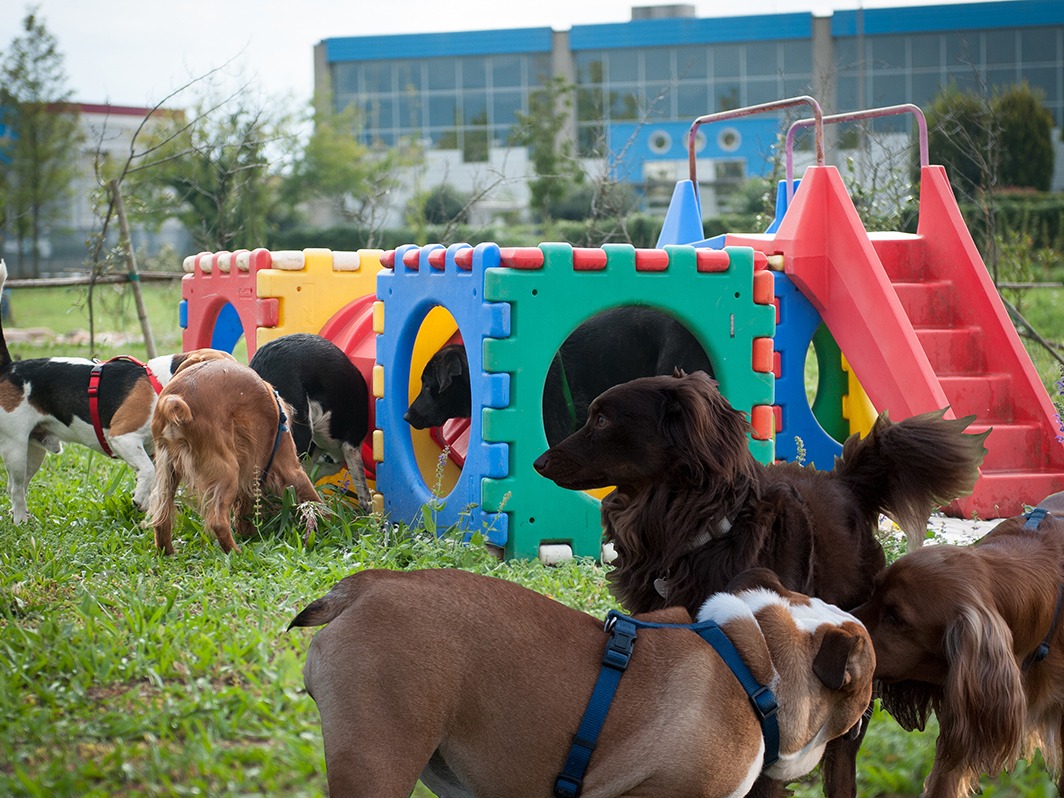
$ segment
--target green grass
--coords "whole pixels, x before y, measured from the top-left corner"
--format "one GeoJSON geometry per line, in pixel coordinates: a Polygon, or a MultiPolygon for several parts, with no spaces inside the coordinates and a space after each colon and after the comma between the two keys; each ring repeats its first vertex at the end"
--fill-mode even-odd
{"type": "MultiPolygon", "coordinates": [[[[34,357],[68,354],[106,358],[118,354],[144,357],[146,352],[132,289],[127,285],[97,285],[93,293],[95,332],[99,340],[96,351],[69,343],[71,334],[89,332],[90,320],[87,287],[21,287],[8,290],[11,318],[4,321],[5,328],[47,328],[61,337],[58,341],[41,345],[9,343],[13,354],[34,357]],[[121,333],[127,338],[126,343],[110,344],[104,333],[121,333]]],[[[181,329],[179,324],[180,280],[144,282],[142,295],[158,354],[181,350],[181,329]]]]}
{"type": "MultiPolygon", "coordinates": [[[[325,795],[324,759],[316,707],[302,691],[301,669],[312,631],[284,631],[293,614],[349,573],[366,568],[458,567],[510,579],[599,617],[615,605],[606,588],[606,569],[587,560],[549,568],[534,562],[500,563],[482,547],[431,536],[420,529],[398,529],[367,520],[336,499],[308,549],[303,547],[290,502],[275,504],[240,555],[225,557],[191,511],[175,526],[175,556],[159,556],[130,501],[133,479],[129,467],[72,445],[60,456],[49,456],[30,488],[29,505],[36,520],[19,528],[9,521],[9,501],[0,497],[0,796],[325,795]]],[[[932,762],[935,730],[906,734],[886,715],[877,711],[859,759],[859,796],[915,796],[932,762]]],[[[77,296],[66,289],[50,298],[41,289],[20,289],[13,294],[14,321],[23,326],[50,326],[58,332],[87,327],[82,310],[57,312],[54,307],[77,296]]],[[[1021,764],[1013,774],[983,781],[985,796],[1050,796],[1055,791],[1041,764],[1021,764]]],[[[172,319],[155,325],[156,339],[174,338],[161,352],[179,349],[176,286],[151,285],[146,292],[153,319],[172,319]]],[[[136,313],[117,298],[100,330],[137,330],[136,313]]],[[[90,354],[85,348],[11,346],[16,355],[90,354]]],[[[821,794],[815,775],[797,790],[802,798],[821,794]]],[[[1042,333],[1059,340],[1062,331],[1049,329],[1042,333]]]]}
{"type": "MultiPolygon", "coordinates": [[[[134,477],[129,467],[73,445],[59,456],[50,456],[29,490],[33,522],[19,528],[10,523],[5,499],[0,519],[0,725],[0,796],[324,795],[326,779],[316,706],[302,691],[301,667],[313,631],[284,629],[296,612],[349,573],[372,566],[396,569],[457,567],[509,579],[600,617],[615,604],[606,588],[606,569],[586,559],[551,568],[535,562],[499,562],[484,548],[368,520],[335,497],[309,548],[304,548],[288,502],[275,504],[241,554],[226,557],[190,510],[175,527],[175,556],[159,556],[130,499],[134,477]]],[[[859,795],[917,795],[933,755],[934,731],[906,734],[887,715],[877,712],[859,760],[859,795]]],[[[1050,795],[1052,786],[1041,766],[1022,767],[1016,775],[984,783],[984,795],[1050,795]]],[[[821,794],[815,776],[797,790],[801,797],[821,794]]]]}
{"type": "Polygon", "coordinates": [[[30,507],[37,520],[22,528],[0,520],[0,716],[5,733],[0,736],[0,795],[322,795],[326,780],[316,708],[302,690],[301,666],[312,632],[284,630],[296,612],[347,574],[365,568],[462,567],[511,579],[600,616],[611,606],[602,568],[588,561],[549,569],[535,562],[500,563],[484,549],[412,530],[393,529],[362,517],[336,498],[311,547],[303,549],[300,528],[278,521],[275,506],[256,538],[242,542],[244,552],[227,558],[203,531],[195,514],[186,514],[175,531],[175,557],[159,556],[131,503],[132,475],[128,467],[76,446],[48,459],[31,488],[30,507]]]}

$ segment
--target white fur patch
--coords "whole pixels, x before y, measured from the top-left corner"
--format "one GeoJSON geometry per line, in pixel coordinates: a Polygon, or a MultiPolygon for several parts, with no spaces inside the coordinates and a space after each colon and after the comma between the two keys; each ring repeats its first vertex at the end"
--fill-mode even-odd
{"type": "Polygon", "coordinates": [[[847,621],[859,623],[855,617],[835,606],[813,597],[808,597],[805,603],[794,603],[769,588],[754,588],[734,594],[720,593],[710,596],[703,605],[698,614],[698,621],[711,619],[722,625],[739,617],[751,617],[769,605],[777,605],[787,609],[798,629],[810,633],[823,624],[841,625],[847,621]]]}
{"type": "Polygon", "coordinates": [[[712,620],[722,626],[733,620],[744,618],[753,619],[753,611],[747,603],[738,595],[727,593],[717,593],[710,596],[703,604],[697,615],[697,622],[712,620]]]}
{"type": "Polygon", "coordinates": [[[90,366],[95,365],[95,362],[89,359],[77,357],[53,357],[48,359],[52,362],[79,365],[88,365],[90,366]]]}

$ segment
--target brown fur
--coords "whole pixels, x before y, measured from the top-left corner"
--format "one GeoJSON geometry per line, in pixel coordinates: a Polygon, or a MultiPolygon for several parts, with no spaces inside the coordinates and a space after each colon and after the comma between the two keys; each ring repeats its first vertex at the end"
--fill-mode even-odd
{"type": "Polygon", "coordinates": [[[184,481],[199,495],[204,520],[226,552],[239,551],[233,537],[230,516],[235,514],[240,533],[252,532],[249,518],[261,477],[270,463],[263,488],[279,495],[290,484],[301,502],[320,502],[320,498],[301,467],[290,432],[282,434],[271,463],[277,437],[279,414],[276,396],[272,388],[247,367],[235,362],[214,360],[181,367],[159,397],[151,427],[156,449],[157,479],[151,495],[148,523],[154,527],[156,545],[167,554],[173,553],[171,535],[176,489],[184,481]]]}
{"type": "MultiPolygon", "coordinates": [[[[329,625],[313,639],[303,674],[321,715],[330,796],[407,798],[419,777],[441,798],[476,795],[521,798],[549,795],[597,678],[606,640],[601,621],[510,582],[453,569],[409,572],[365,571],[348,577],[297,615],[290,626],[329,625]]],[[[763,746],[759,724],[744,692],[719,656],[697,636],[683,630],[639,630],[633,655],[608,713],[585,778],[583,798],[615,796],[723,796],[742,793],[761,767],[763,746]]],[[[793,597],[775,583],[781,597],[760,612],[739,596],[727,596],[719,622],[759,678],[771,679],[780,705],[781,767],[804,771],[816,763],[816,748],[856,723],[870,698],[874,655],[863,626],[833,608],[822,612],[823,623],[797,625],[777,603],[793,597]],[[826,685],[812,670],[821,651],[834,663],[826,685]],[[736,603],[747,613],[723,621],[736,603]]],[[[652,614],[653,621],[687,623],[690,616],[676,608],[652,614]]],[[[773,588],[755,590],[761,598],[773,588]]]]}
{"type": "Polygon", "coordinates": [[[127,399],[113,416],[111,422],[109,430],[111,435],[119,435],[132,433],[144,427],[152,415],[155,392],[149,381],[145,379],[137,382],[129,392],[127,399]]]}
{"type": "Polygon", "coordinates": [[[995,774],[1038,748],[1058,778],[1058,790],[1064,794],[1064,779],[1060,778],[1064,716],[1064,623],[1059,624],[1050,642],[1048,658],[1024,668],[1025,659],[1043,641],[1053,622],[1060,587],[1064,582],[1064,515],[1048,515],[1037,530],[1024,530],[1024,517],[1005,519],[974,546],[935,546],[903,556],[878,577],[870,600],[854,611],[867,625],[876,648],[883,704],[906,729],[922,728],[931,710],[937,715],[940,727],[934,764],[927,781],[925,796],[956,798],[972,793],[980,774],[995,774]]]}
{"type": "Polygon", "coordinates": [[[0,381],[0,407],[6,412],[11,412],[21,404],[25,397],[23,392],[19,388],[7,381],[0,381]]]}
{"type": "MultiPolygon", "coordinates": [[[[584,489],[618,486],[601,504],[606,539],[614,543],[617,555],[610,577],[613,592],[631,612],[645,612],[676,603],[694,611],[709,593],[723,589],[736,574],[755,565],[772,569],[788,589],[816,596],[845,609],[857,606],[869,596],[873,577],[886,564],[876,533],[879,513],[891,515],[916,541],[922,540],[930,510],[972,490],[984,452],[982,435],[961,434],[972,419],[945,420],[941,411],[893,423],[883,414],[867,437],[851,436],[832,472],[820,471],[789,463],[762,466],[748,451],[749,426],[745,414],[732,408],[705,373],[638,379],[603,392],[591,406],[586,426],[536,459],[536,470],[565,488],[584,489]]],[[[855,746],[841,754],[831,748],[825,768],[826,789],[831,796],[853,796],[855,746]]]]}

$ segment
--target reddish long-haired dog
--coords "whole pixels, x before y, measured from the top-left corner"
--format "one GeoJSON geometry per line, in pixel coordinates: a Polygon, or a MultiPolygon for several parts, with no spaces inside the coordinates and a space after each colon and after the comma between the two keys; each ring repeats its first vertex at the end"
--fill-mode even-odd
{"type": "MultiPolygon", "coordinates": [[[[174,553],[171,538],[176,490],[185,481],[199,496],[201,513],[225,552],[239,551],[233,537],[230,516],[235,514],[238,532],[245,534],[253,530],[248,516],[260,488],[278,494],[291,484],[300,502],[320,502],[320,498],[302,468],[286,420],[292,415],[277,393],[251,369],[235,362],[209,361],[182,370],[161,392],[152,422],[156,454],[157,479],[150,498],[148,524],[154,527],[155,545],[167,554],[174,553]]],[[[313,516],[308,514],[308,525],[313,523],[313,516]]]]}
{"type": "Polygon", "coordinates": [[[907,729],[922,728],[930,712],[934,710],[940,726],[934,764],[925,786],[925,796],[952,798],[971,794],[981,773],[995,774],[1038,749],[1058,777],[1058,789],[1064,795],[1064,779],[1060,779],[1064,714],[1064,624],[1060,623],[1062,586],[1064,582],[1064,494],[1056,494],[1040,506],[1052,514],[1035,513],[1005,520],[972,546],[935,545],[903,556],[877,577],[872,597],[854,612],[869,627],[877,657],[876,673],[884,706],[907,729]]]}
{"type": "MultiPolygon", "coordinates": [[[[646,612],[677,604],[694,613],[703,600],[745,569],[760,565],[776,572],[786,588],[814,596],[848,610],[869,597],[873,578],[886,564],[876,533],[879,513],[887,513],[913,538],[922,539],[931,509],[972,491],[984,453],[983,436],[962,434],[972,419],[946,420],[940,411],[893,423],[882,415],[866,437],[851,436],[831,473],[786,463],[764,466],[755,460],[748,449],[746,416],[731,406],[704,372],[669,376],[642,378],[609,389],[592,402],[586,426],[537,458],[535,469],[564,488],[583,489],[618,486],[601,504],[605,536],[616,546],[617,558],[610,576],[613,592],[631,612],[646,612]]],[[[830,795],[854,795],[857,740],[846,755],[831,747],[823,775],[830,795]]]]}

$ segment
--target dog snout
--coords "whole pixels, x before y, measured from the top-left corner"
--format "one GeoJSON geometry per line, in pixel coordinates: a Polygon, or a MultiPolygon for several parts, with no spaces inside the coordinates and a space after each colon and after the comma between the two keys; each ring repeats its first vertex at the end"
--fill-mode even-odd
{"type": "Polygon", "coordinates": [[[417,407],[417,398],[404,414],[403,418],[409,425],[415,429],[425,429],[431,426],[439,426],[431,423],[424,413],[419,411],[417,407]]]}
{"type": "Polygon", "coordinates": [[[547,477],[550,467],[550,457],[551,451],[547,450],[536,459],[533,464],[535,470],[540,474],[547,477]]]}

